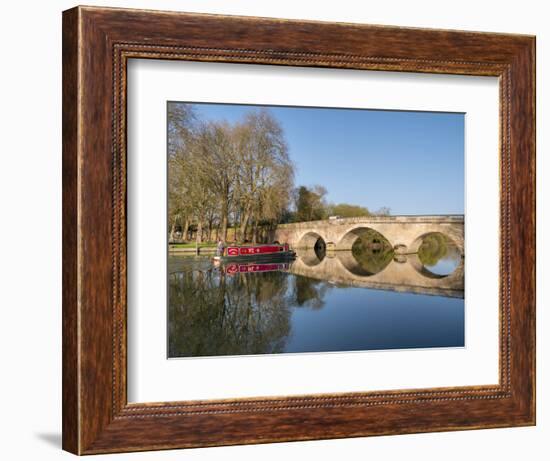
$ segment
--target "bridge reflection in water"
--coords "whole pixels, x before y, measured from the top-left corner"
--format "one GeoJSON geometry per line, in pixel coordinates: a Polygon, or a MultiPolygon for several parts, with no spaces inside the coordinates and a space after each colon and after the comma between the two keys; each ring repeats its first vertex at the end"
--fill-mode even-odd
{"type": "Polygon", "coordinates": [[[396,255],[392,252],[382,253],[378,266],[372,269],[372,255],[367,255],[363,258],[354,251],[337,251],[331,252],[315,251],[315,249],[298,250],[296,260],[290,267],[291,273],[332,283],[358,287],[460,298],[464,298],[464,259],[456,249],[449,245],[444,256],[436,261],[432,266],[446,269],[443,274],[423,263],[420,254],[396,255]]]}
{"type": "Polygon", "coordinates": [[[301,250],[293,263],[214,266],[208,257],[169,256],[168,356],[172,358],[312,352],[328,352],[464,346],[464,263],[462,252],[451,247],[401,256],[379,244],[361,250],[328,252],[323,248],[301,250]]]}

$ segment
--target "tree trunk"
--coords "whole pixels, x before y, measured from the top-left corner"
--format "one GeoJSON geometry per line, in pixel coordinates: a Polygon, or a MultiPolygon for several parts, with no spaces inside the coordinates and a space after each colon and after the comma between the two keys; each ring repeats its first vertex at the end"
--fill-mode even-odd
{"type": "Polygon", "coordinates": [[[170,233],[169,238],[169,242],[173,242],[174,240],[175,228],[176,224],[176,220],[175,217],[171,225],[170,233]]]}
{"type": "Polygon", "coordinates": [[[246,239],[246,234],[248,223],[250,216],[250,209],[246,209],[243,214],[240,229],[240,238],[243,243],[246,239]]]}
{"type": "Polygon", "coordinates": [[[184,222],[184,225],[182,231],[182,238],[185,242],[186,241],[188,240],[189,222],[188,218],[187,217],[184,222]]]}
{"type": "Polygon", "coordinates": [[[212,231],[212,220],[211,218],[208,222],[208,228],[207,237],[207,241],[211,241],[212,231]]]}
{"type": "Polygon", "coordinates": [[[225,242],[227,238],[227,234],[228,214],[228,208],[227,197],[222,197],[221,208],[221,230],[220,228],[222,242],[225,242]]]}
{"type": "Polygon", "coordinates": [[[252,235],[252,243],[256,244],[257,242],[258,227],[257,220],[254,220],[253,224],[252,235]]]}
{"type": "Polygon", "coordinates": [[[196,243],[198,244],[202,243],[202,228],[203,230],[202,220],[200,219],[199,218],[197,226],[196,243]]]}

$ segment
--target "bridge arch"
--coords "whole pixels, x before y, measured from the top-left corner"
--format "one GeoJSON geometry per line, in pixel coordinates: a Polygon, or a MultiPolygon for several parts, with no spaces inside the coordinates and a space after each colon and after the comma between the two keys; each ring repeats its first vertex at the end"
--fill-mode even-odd
{"type": "Polygon", "coordinates": [[[420,235],[414,239],[407,249],[407,253],[418,253],[419,250],[426,237],[433,235],[441,235],[445,238],[449,240],[450,243],[458,248],[461,248],[455,237],[449,232],[447,232],[443,229],[436,229],[438,230],[433,230],[426,232],[424,232],[420,235]]]}
{"type": "Polygon", "coordinates": [[[374,238],[379,240],[379,244],[383,245],[387,244],[387,245],[391,246],[391,244],[386,236],[384,235],[375,228],[368,226],[359,226],[353,228],[349,230],[342,236],[337,244],[337,250],[351,250],[355,242],[362,237],[371,236],[375,236],[374,238]]]}
{"type": "Polygon", "coordinates": [[[310,231],[305,233],[299,238],[297,243],[296,248],[303,249],[313,249],[320,246],[324,248],[326,247],[326,240],[318,232],[310,231]]]}
{"type": "Polygon", "coordinates": [[[452,280],[461,280],[463,285],[464,279],[464,259],[465,258],[461,257],[457,265],[452,272],[444,275],[435,273],[425,266],[422,262],[417,254],[407,256],[408,263],[413,267],[416,272],[429,279],[436,280],[443,280],[447,279],[452,280]]]}
{"type": "Polygon", "coordinates": [[[415,250],[413,254],[409,254],[410,262],[414,269],[425,277],[434,278],[443,278],[451,276],[458,271],[463,270],[464,260],[463,250],[453,237],[441,231],[426,232],[414,240],[411,246],[415,250]],[[428,236],[439,236],[435,241],[435,246],[431,248],[422,248],[422,244],[428,236]]]}
{"type": "Polygon", "coordinates": [[[305,248],[299,249],[299,247],[296,251],[298,257],[300,261],[304,263],[308,267],[313,267],[319,265],[325,258],[325,254],[321,254],[313,248],[305,248]]]}
{"type": "Polygon", "coordinates": [[[425,277],[431,279],[442,279],[448,277],[448,275],[442,275],[434,273],[430,271],[424,265],[420,260],[420,259],[416,253],[414,254],[407,255],[407,260],[410,265],[420,274],[425,277]]]}

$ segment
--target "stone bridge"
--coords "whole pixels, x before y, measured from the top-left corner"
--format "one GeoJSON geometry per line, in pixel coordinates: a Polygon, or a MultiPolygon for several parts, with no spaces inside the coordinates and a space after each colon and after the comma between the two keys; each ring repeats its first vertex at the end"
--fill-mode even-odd
{"type": "Polygon", "coordinates": [[[332,283],[366,288],[459,298],[464,298],[464,261],[462,257],[456,268],[451,274],[444,276],[433,274],[423,266],[416,254],[398,257],[390,261],[388,265],[379,272],[373,274],[367,273],[355,259],[351,252],[329,252],[321,261],[317,256],[314,251],[310,250],[298,250],[298,257],[289,269],[291,273],[332,283]]]}
{"type": "Polygon", "coordinates": [[[313,248],[320,238],[328,249],[341,250],[351,250],[354,242],[367,230],[371,229],[381,234],[387,239],[394,249],[399,249],[403,253],[416,253],[425,236],[434,233],[440,233],[446,236],[464,253],[464,215],[433,215],[431,216],[372,216],[352,218],[343,218],[286,224],[279,225],[274,231],[273,240],[283,243],[288,243],[292,248],[299,249],[313,248]]]}

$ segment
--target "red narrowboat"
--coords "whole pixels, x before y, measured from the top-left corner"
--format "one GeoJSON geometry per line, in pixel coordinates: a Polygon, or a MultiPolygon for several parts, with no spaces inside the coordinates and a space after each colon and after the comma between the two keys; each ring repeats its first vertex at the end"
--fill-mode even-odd
{"type": "Polygon", "coordinates": [[[222,254],[213,258],[216,260],[225,262],[234,261],[268,261],[291,260],[295,258],[295,252],[289,249],[289,245],[285,243],[286,244],[275,244],[241,245],[230,245],[224,248],[222,254]]]}

